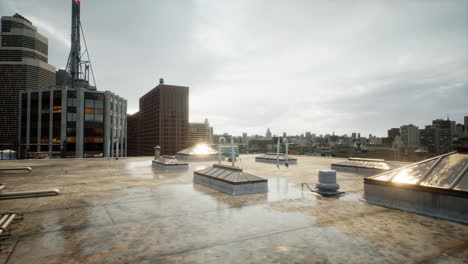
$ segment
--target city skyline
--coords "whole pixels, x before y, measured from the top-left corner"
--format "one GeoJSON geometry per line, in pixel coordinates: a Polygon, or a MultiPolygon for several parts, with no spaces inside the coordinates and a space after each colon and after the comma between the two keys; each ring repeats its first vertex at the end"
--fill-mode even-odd
{"type": "MultiPolygon", "coordinates": [[[[387,129],[407,124],[422,127],[433,119],[450,117],[460,123],[468,112],[468,51],[468,27],[465,20],[468,15],[468,1],[436,2],[373,2],[361,1],[358,5],[350,6],[344,2],[298,2],[294,5],[272,1],[217,3],[202,1],[180,3],[164,2],[142,2],[130,5],[125,1],[113,1],[111,6],[102,2],[83,0],[83,24],[95,71],[98,89],[114,91],[128,100],[129,114],[138,110],[138,98],[156,86],[160,77],[175,85],[192,86],[190,102],[190,122],[200,122],[207,117],[217,134],[227,133],[239,136],[244,132],[263,135],[268,127],[277,134],[284,132],[290,135],[312,131],[317,134],[359,132],[363,135],[385,136],[387,129]]],[[[46,5],[40,1],[7,1],[0,3],[1,16],[11,15],[17,12],[29,19],[49,41],[49,63],[58,68],[64,68],[69,50],[69,1],[52,1],[46,5]]]]}

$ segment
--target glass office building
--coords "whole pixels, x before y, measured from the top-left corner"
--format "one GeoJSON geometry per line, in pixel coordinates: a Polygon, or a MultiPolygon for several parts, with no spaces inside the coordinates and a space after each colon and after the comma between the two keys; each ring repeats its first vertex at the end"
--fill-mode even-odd
{"type": "Polygon", "coordinates": [[[97,91],[84,88],[75,89],[63,86],[47,89],[28,89],[20,93],[20,107],[19,138],[22,154],[31,157],[73,157],[79,158],[102,157],[123,157],[127,155],[127,120],[126,116],[127,104],[126,100],[108,91],[97,91]]]}

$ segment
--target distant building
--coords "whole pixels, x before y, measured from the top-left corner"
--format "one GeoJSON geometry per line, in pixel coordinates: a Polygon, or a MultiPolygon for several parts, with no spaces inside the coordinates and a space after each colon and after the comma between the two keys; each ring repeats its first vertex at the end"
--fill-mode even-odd
{"type": "Polygon", "coordinates": [[[401,136],[400,131],[400,129],[398,128],[392,128],[387,131],[388,139],[391,145],[394,141],[396,136],[401,136]]]}
{"type": "Polygon", "coordinates": [[[139,112],[128,116],[128,156],[152,156],[154,152],[153,148],[158,144],[161,148],[161,155],[173,155],[187,147],[188,140],[189,98],[189,87],[164,84],[163,78],[158,85],[139,99],[139,112]]]}
{"type": "Polygon", "coordinates": [[[468,132],[468,116],[464,116],[464,126],[465,132],[468,132]]]}
{"type": "Polygon", "coordinates": [[[37,32],[37,29],[30,21],[18,14],[11,16],[5,16],[1,18],[0,69],[0,144],[15,144],[18,142],[19,106],[19,95],[21,90],[32,89],[41,89],[48,88],[55,85],[56,80],[54,67],[48,63],[48,39],[37,32]]]}
{"type": "Polygon", "coordinates": [[[267,139],[272,138],[272,134],[269,128],[268,128],[265,136],[267,139]]]}
{"type": "Polygon", "coordinates": [[[357,139],[357,135],[354,131],[352,134],[352,139],[355,140],[357,139]]]}
{"type": "Polygon", "coordinates": [[[274,143],[272,138],[265,138],[261,139],[254,139],[250,140],[248,145],[247,147],[247,151],[250,153],[262,153],[271,152],[275,149],[273,149],[275,143],[274,143]]]}
{"type": "Polygon", "coordinates": [[[419,129],[418,127],[411,124],[407,125],[404,125],[400,127],[401,137],[401,139],[405,147],[410,148],[415,148],[419,147],[419,129]]]}
{"type": "Polygon", "coordinates": [[[247,133],[243,132],[245,133],[242,133],[242,143],[247,144],[248,144],[248,137],[247,133]]]}
{"type": "Polygon", "coordinates": [[[199,143],[212,144],[213,142],[213,128],[209,126],[209,123],[207,118],[203,123],[189,123],[188,126],[188,144],[191,146],[199,143]]]}
{"type": "Polygon", "coordinates": [[[383,143],[383,142],[382,138],[376,137],[377,136],[373,136],[369,138],[369,144],[374,145],[382,145],[383,143]]]}
{"type": "Polygon", "coordinates": [[[457,124],[456,127],[454,136],[459,137],[463,137],[464,135],[464,125],[460,124],[457,124]]]}
{"type": "Polygon", "coordinates": [[[443,154],[449,152],[453,150],[453,136],[451,126],[451,121],[447,120],[438,119],[433,121],[433,124],[425,127],[425,129],[420,130],[420,142],[421,146],[427,148],[429,155],[434,156],[443,154]]]}

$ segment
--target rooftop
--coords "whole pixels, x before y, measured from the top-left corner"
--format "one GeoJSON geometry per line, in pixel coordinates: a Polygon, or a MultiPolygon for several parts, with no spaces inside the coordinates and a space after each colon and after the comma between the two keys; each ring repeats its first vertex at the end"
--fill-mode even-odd
{"type": "Polygon", "coordinates": [[[1,161],[0,167],[30,166],[34,170],[29,174],[14,172],[0,172],[0,182],[8,184],[4,192],[58,188],[61,192],[59,196],[10,200],[1,200],[0,209],[24,212],[24,220],[9,226],[11,236],[1,241],[0,263],[217,263],[415,263],[462,263],[468,259],[468,226],[412,213],[371,205],[363,200],[363,177],[357,174],[337,172],[337,180],[345,194],[336,198],[325,198],[301,189],[301,181],[316,184],[318,170],[331,168],[329,164],[347,159],[297,156],[299,166],[287,167],[254,162],[254,156],[241,156],[237,166],[257,176],[268,179],[268,193],[239,196],[233,196],[193,183],[193,172],[211,166],[214,162],[191,162],[187,172],[162,172],[151,167],[152,157],[122,158],[118,160],[88,159],[1,161]]]}

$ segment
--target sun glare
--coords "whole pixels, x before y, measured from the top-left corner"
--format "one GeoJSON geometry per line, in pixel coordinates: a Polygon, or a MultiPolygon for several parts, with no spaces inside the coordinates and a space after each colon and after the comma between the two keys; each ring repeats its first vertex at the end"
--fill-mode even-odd
{"type": "Polygon", "coordinates": [[[197,144],[194,149],[193,152],[196,154],[208,154],[213,153],[213,151],[208,145],[204,144],[197,144]]]}

